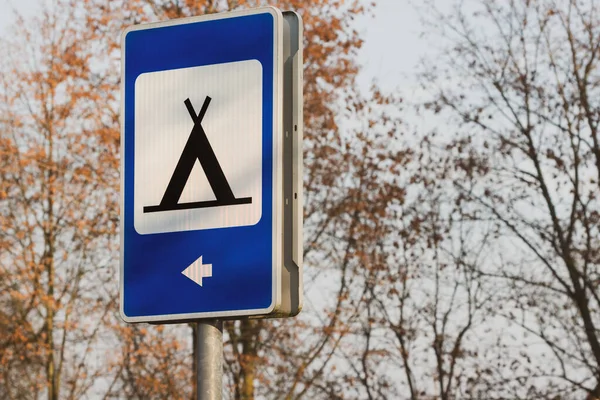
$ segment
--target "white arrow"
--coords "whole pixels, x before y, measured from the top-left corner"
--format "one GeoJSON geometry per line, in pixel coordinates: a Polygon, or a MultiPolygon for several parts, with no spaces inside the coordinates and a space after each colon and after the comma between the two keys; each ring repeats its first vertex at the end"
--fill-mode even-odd
{"type": "Polygon", "coordinates": [[[199,258],[184,270],[181,273],[202,287],[202,279],[205,278],[212,277],[212,264],[203,264],[202,261],[203,256],[200,256],[199,258]]]}

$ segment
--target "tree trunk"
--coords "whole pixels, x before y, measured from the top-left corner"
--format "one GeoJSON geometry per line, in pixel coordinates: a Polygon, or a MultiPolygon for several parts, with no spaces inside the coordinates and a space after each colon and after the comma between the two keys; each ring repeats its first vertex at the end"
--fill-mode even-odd
{"type": "Polygon", "coordinates": [[[242,320],[240,326],[240,342],[242,346],[242,358],[240,361],[240,365],[241,371],[240,376],[241,380],[240,385],[240,398],[243,400],[250,400],[254,399],[254,381],[256,377],[256,369],[258,361],[257,344],[262,323],[262,321],[242,320]]]}
{"type": "Polygon", "coordinates": [[[197,400],[198,396],[197,395],[197,387],[198,365],[198,354],[197,331],[197,323],[193,322],[189,324],[192,330],[192,343],[193,347],[192,356],[192,387],[191,400],[197,400]]]}

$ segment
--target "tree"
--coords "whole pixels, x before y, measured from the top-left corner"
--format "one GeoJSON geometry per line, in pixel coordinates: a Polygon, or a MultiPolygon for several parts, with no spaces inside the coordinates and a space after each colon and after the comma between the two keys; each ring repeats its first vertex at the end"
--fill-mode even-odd
{"type": "Polygon", "coordinates": [[[191,380],[195,378],[190,367],[189,352],[184,341],[177,334],[173,326],[160,325],[155,327],[150,327],[143,325],[126,326],[122,323],[115,328],[120,334],[120,341],[121,345],[119,355],[110,361],[113,375],[104,398],[147,399],[151,398],[180,399],[190,398],[192,390],[191,380]]]}
{"type": "Polygon", "coordinates": [[[526,0],[505,2],[489,0],[470,3],[447,14],[426,10],[433,18],[434,30],[446,40],[444,53],[423,77],[424,87],[435,92],[436,98],[424,105],[443,120],[452,122],[452,134],[437,138],[437,146],[448,151],[441,157],[454,160],[454,167],[441,178],[452,183],[462,210],[468,211],[468,221],[478,226],[493,222],[493,235],[486,244],[491,254],[485,262],[472,268],[479,281],[499,288],[491,315],[502,318],[509,334],[498,338],[497,354],[503,361],[489,367],[488,376],[480,388],[492,397],[579,398],[600,398],[599,288],[600,218],[600,152],[598,86],[598,57],[600,48],[599,11],[595,2],[572,0],[563,2],[526,0]]]}
{"type": "Polygon", "coordinates": [[[30,23],[20,21],[14,41],[3,41],[3,57],[0,75],[0,94],[3,99],[0,114],[0,182],[0,271],[2,290],[0,296],[0,330],[2,337],[0,392],[5,398],[36,398],[45,393],[49,399],[83,397],[104,373],[93,354],[115,302],[114,291],[107,288],[113,277],[112,261],[116,247],[115,237],[118,215],[116,190],[118,179],[118,118],[113,79],[103,71],[102,56],[108,51],[106,42],[93,31],[86,29],[85,21],[78,16],[88,11],[87,5],[64,1],[56,4],[59,9],[43,8],[40,16],[30,23]]]}
{"type": "Polygon", "coordinates": [[[398,119],[403,101],[395,95],[385,95],[374,89],[373,100],[367,107],[348,113],[362,122],[357,134],[351,137],[352,145],[346,156],[352,172],[344,176],[344,186],[349,193],[341,219],[349,222],[353,229],[343,230],[349,236],[342,238],[352,244],[347,283],[347,301],[340,317],[347,324],[345,337],[336,355],[339,360],[337,383],[348,383],[348,388],[338,396],[346,398],[431,398],[450,399],[462,396],[483,397],[469,387],[480,382],[479,358],[485,354],[485,345],[475,338],[484,331],[493,287],[482,285],[472,267],[481,265],[487,255],[485,229],[470,224],[468,211],[461,208],[451,182],[440,178],[451,171],[455,161],[434,146],[434,135],[428,135],[418,142],[407,134],[409,126],[398,119]]]}

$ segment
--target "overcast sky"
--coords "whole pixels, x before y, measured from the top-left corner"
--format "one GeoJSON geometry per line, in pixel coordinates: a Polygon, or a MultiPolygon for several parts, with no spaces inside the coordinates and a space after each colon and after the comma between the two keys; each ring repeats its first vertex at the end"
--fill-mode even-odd
{"type": "MultiPolygon", "coordinates": [[[[418,16],[407,0],[376,0],[375,18],[362,18],[358,23],[357,28],[366,42],[359,56],[359,61],[364,67],[359,80],[360,87],[369,88],[371,81],[375,78],[380,86],[386,90],[401,89],[410,86],[410,74],[419,58],[423,53],[423,43],[418,37],[420,26],[418,16]]],[[[33,15],[40,0],[0,0],[0,32],[3,36],[8,34],[8,27],[14,20],[14,14],[10,11],[13,7],[25,15],[33,15]]]]}
{"type": "Polygon", "coordinates": [[[419,18],[416,12],[407,0],[376,0],[375,18],[366,18],[363,26],[362,20],[359,29],[366,43],[360,54],[359,61],[364,67],[360,80],[361,85],[370,85],[371,80],[375,78],[382,88],[389,90],[411,86],[411,75],[420,57],[424,55],[424,40],[419,38],[420,28],[419,18]]]}

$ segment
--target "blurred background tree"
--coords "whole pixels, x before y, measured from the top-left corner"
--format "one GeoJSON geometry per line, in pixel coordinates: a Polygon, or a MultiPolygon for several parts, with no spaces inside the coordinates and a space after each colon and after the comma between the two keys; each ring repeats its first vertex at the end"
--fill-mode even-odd
{"type": "Polygon", "coordinates": [[[600,234],[600,153],[597,60],[600,54],[599,10],[592,0],[474,0],[435,4],[434,0],[414,5],[422,11],[423,30],[439,50],[415,72],[422,89],[410,101],[376,86],[361,92],[357,84],[361,38],[356,29],[356,18],[368,18],[376,5],[364,1],[154,0],[56,0],[31,20],[19,19],[13,38],[1,40],[0,83],[0,387],[1,398],[194,398],[192,325],[126,325],[117,317],[120,33],[128,25],[269,4],[301,13],[305,26],[305,155],[305,309],[296,319],[231,321],[225,324],[225,398],[262,398],[557,399],[600,398],[599,292],[600,234]]]}

